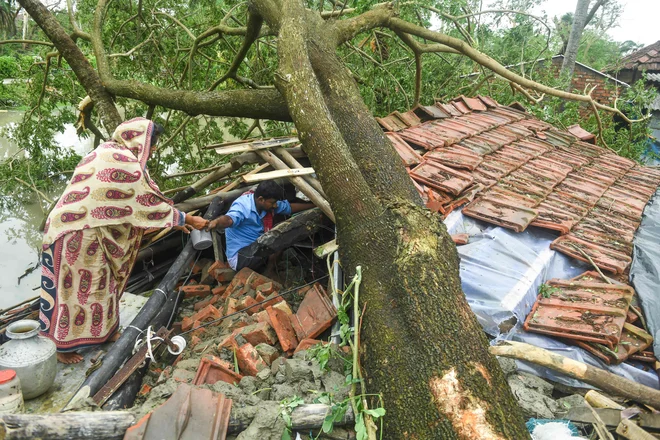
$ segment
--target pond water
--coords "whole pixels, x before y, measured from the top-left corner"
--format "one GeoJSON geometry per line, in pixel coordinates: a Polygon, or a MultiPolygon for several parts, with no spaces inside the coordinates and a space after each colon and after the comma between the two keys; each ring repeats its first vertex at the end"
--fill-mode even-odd
{"type": "MultiPolygon", "coordinates": [[[[40,207],[36,202],[25,204],[13,210],[0,211],[0,309],[13,305],[23,300],[39,295],[39,290],[33,290],[39,286],[41,269],[38,268],[18,282],[18,278],[38,262],[39,251],[42,235],[39,228],[44,216],[40,207]]],[[[73,148],[76,152],[84,154],[92,149],[92,140],[81,140],[77,137],[74,126],[68,126],[64,132],[57,135],[55,139],[63,148],[73,148]]],[[[22,117],[22,112],[0,110],[0,129],[18,123],[22,117]]],[[[0,135],[0,161],[6,160],[18,152],[19,147],[0,135]]],[[[61,188],[54,188],[50,196],[57,197],[61,188]]],[[[7,197],[7,194],[0,194],[0,197],[7,197]]]]}

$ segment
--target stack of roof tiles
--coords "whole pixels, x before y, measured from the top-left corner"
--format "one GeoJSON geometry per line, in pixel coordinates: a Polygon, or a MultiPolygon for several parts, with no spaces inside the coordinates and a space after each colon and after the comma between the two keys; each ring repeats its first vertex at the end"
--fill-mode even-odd
{"type": "Polygon", "coordinates": [[[552,248],[583,261],[591,261],[602,269],[621,274],[628,269],[631,259],[633,234],[639,225],[644,207],[660,185],[660,170],[641,166],[606,149],[583,141],[570,132],[557,129],[518,109],[500,105],[489,97],[469,98],[462,96],[448,103],[417,107],[406,113],[395,112],[378,120],[400,155],[427,206],[445,216],[464,204],[463,214],[520,232],[530,225],[557,231],[562,235],[551,244],[552,248]]]}

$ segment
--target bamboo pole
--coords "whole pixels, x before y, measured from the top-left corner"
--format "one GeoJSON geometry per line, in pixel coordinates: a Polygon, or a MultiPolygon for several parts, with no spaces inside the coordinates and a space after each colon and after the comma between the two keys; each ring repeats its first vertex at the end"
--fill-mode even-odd
{"type": "MultiPolygon", "coordinates": [[[[314,188],[301,177],[293,176],[287,178],[317,206],[335,223],[335,218],[330,206],[326,199],[321,196],[314,188]]],[[[255,153],[277,170],[289,169],[285,163],[271,152],[263,150],[255,151],[255,153]]]]}
{"type": "Polygon", "coordinates": [[[599,388],[607,392],[646,404],[656,409],[660,408],[660,391],[653,389],[600,369],[529,344],[513,341],[507,341],[505,345],[490,346],[489,352],[494,355],[522,360],[546,367],[599,388]]]}
{"type": "MultiPolygon", "coordinates": [[[[299,162],[291,155],[287,149],[280,147],[273,150],[277,156],[279,156],[289,167],[294,168],[304,168],[304,166],[299,162]]],[[[324,192],[320,183],[317,179],[312,176],[304,176],[305,181],[307,181],[323,198],[328,199],[324,192]]]]}

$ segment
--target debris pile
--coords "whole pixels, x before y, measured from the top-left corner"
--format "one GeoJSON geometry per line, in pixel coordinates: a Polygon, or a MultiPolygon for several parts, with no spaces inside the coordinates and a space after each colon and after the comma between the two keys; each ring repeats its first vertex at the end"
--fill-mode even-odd
{"type": "MultiPolygon", "coordinates": [[[[283,402],[298,399],[307,404],[318,403],[320,397],[325,396],[323,402],[341,402],[349,396],[350,384],[346,382],[347,353],[336,346],[317,339],[329,329],[337,316],[337,310],[321,284],[313,283],[289,292],[279,283],[246,267],[235,274],[224,262],[198,261],[192,271],[197,275],[179,289],[184,295],[184,302],[180,311],[181,320],[173,325],[174,331],[189,339],[188,347],[170,365],[153,363],[140,391],[136,406],[142,416],[160,405],[181,386],[190,386],[209,390],[233,400],[228,432],[235,433],[247,430],[272,432],[274,436],[262,438],[280,438],[284,426],[280,414],[283,402]],[[269,417],[262,417],[262,411],[275,414],[276,423],[267,429],[256,427],[269,417]],[[313,355],[315,348],[325,348],[325,357],[313,355]]],[[[318,419],[320,429],[329,407],[320,405],[318,419]]],[[[241,438],[254,438],[246,431],[241,438]]]]}

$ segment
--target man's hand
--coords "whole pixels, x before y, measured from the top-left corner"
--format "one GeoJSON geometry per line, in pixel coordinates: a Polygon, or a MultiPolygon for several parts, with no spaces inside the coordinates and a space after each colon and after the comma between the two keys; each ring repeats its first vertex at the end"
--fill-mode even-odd
{"type": "Polygon", "coordinates": [[[191,225],[185,224],[187,225],[180,226],[176,226],[172,229],[184,232],[186,234],[190,234],[190,232],[194,229],[191,225]]]}
{"type": "Polygon", "coordinates": [[[216,218],[216,219],[210,221],[207,225],[205,229],[206,231],[210,231],[216,229],[218,226],[220,218],[216,218]]]}
{"type": "Polygon", "coordinates": [[[226,215],[221,215],[215,219],[210,221],[204,229],[208,231],[218,228],[228,228],[232,227],[233,223],[232,218],[226,215]]]}

